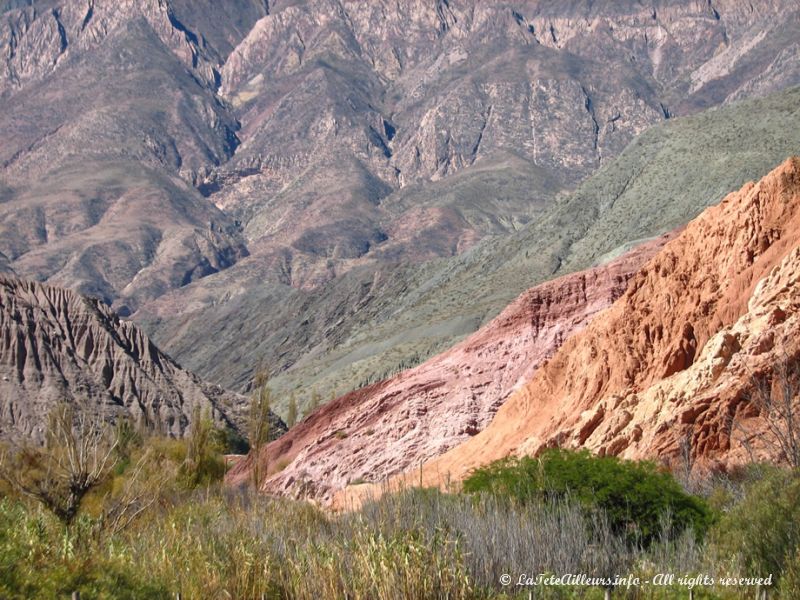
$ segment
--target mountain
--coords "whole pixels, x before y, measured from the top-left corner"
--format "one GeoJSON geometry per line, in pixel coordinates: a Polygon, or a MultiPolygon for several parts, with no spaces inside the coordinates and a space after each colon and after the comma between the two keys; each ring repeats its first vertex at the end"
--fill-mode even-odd
{"type": "Polygon", "coordinates": [[[737,99],[769,93],[800,82],[796,35],[800,9],[784,2],[759,2],[746,9],[739,3],[661,2],[649,7],[637,2],[399,2],[372,3],[319,0],[308,2],[276,2],[234,50],[221,70],[221,93],[242,123],[240,147],[229,161],[209,171],[200,186],[214,203],[241,220],[261,278],[271,277],[294,287],[312,288],[360,263],[389,260],[418,261],[462,252],[484,236],[511,232],[535,218],[559,189],[572,187],[616,155],[639,133],[652,124],[737,99]],[[460,189],[450,194],[439,192],[456,173],[460,189]]]}
{"type": "Polygon", "coordinates": [[[408,475],[409,481],[439,484],[444,475],[458,481],[473,468],[510,454],[532,454],[551,446],[588,448],[597,453],[680,462],[683,440],[687,440],[692,462],[714,469],[750,460],[753,455],[781,461],[774,445],[758,435],[768,431],[764,413],[754,401],[757,385],[780,395],[782,365],[800,360],[797,332],[800,307],[800,159],[792,157],[757,183],[751,182],[699,216],[636,273],[623,296],[584,329],[567,340],[548,363],[502,406],[487,429],[408,475]],[[746,423],[742,432],[731,423],[746,423]]]}
{"type": "Polygon", "coordinates": [[[511,454],[533,454],[547,447],[590,448],[593,452],[679,464],[689,443],[689,461],[706,469],[724,469],[752,458],[752,452],[780,461],[774,447],[758,440],[767,427],[754,395],[762,388],[779,394],[781,365],[800,359],[796,334],[800,316],[800,160],[792,157],[756,183],[750,182],[692,220],[683,230],[631,250],[606,265],[551,281],[526,291],[495,319],[455,347],[415,368],[332,401],[254,457],[240,463],[228,476],[231,484],[247,478],[253,459],[279,466],[264,484],[265,491],[339,502],[377,491],[389,478],[414,485],[448,485],[461,479],[473,469],[511,454]]]}
{"type": "Polygon", "coordinates": [[[83,297],[72,291],[0,274],[0,437],[42,441],[48,416],[58,403],[66,401],[78,406],[82,411],[112,419],[124,416],[138,424],[170,435],[180,436],[186,432],[196,409],[208,414],[217,425],[244,431],[245,398],[206,383],[181,367],[157,348],[137,326],[122,320],[100,301],[83,297]]]}
{"type": "Polygon", "coordinates": [[[493,318],[523,290],[552,278],[589,267],[620,252],[639,240],[655,237],[680,226],[749,180],[761,178],[800,146],[800,87],[763,98],[738,103],[690,117],[671,119],[642,133],[617,157],[580,185],[576,191],[553,202],[535,221],[516,233],[483,241],[459,256],[418,266],[407,264],[357,268],[312,292],[263,283],[255,287],[233,277],[240,267],[198,282],[148,305],[137,317],[169,351],[194,370],[231,388],[246,387],[254,365],[262,360],[278,373],[271,382],[287,394],[292,391],[307,402],[314,387],[326,397],[342,394],[387,377],[448,348],[493,318]],[[215,340],[213,348],[203,342],[208,338],[215,340]]]}
{"type": "Polygon", "coordinates": [[[228,48],[238,40],[237,28],[247,30],[262,13],[245,1],[225,4],[240,6],[227,23],[219,3],[76,1],[64,2],[32,2],[22,8],[7,8],[0,18],[0,43],[5,57],[0,72],[0,134],[4,141],[0,153],[0,248],[19,274],[97,296],[125,315],[134,311],[140,302],[227,266],[248,253],[238,224],[204,199],[191,183],[191,171],[229,159],[236,147],[238,124],[213,91],[223,55],[183,25],[181,9],[212,20],[215,37],[228,48]]]}
{"type": "MultiPolygon", "coordinates": [[[[488,247],[548,220],[561,195],[610,163],[647,127],[752,97],[761,97],[800,83],[796,34],[800,9],[789,0],[725,1],[594,2],[358,1],[171,0],[13,0],[0,4],[0,136],[0,252],[18,275],[90,294],[141,324],[185,364],[221,384],[246,390],[254,363],[270,364],[278,387],[344,391],[441,350],[479,326],[542,276],[526,277],[488,302],[479,297],[472,314],[458,314],[459,290],[434,291],[431,282],[442,282],[483,239],[488,247]],[[219,352],[202,340],[219,339],[219,352]],[[244,344],[241,329],[254,332],[244,344]]],[[[672,228],[656,222],[634,229],[646,238],[672,228]]],[[[619,235],[618,246],[637,238],[619,235]]]]}
{"type": "Polygon", "coordinates": [[[462,342],[418,366],[334,400],[313,413],[260,454],[239,462],[227,477],[231,483],[247,481],[254,460],[260,460],[266,473],[271,465],[275,475],[263,483],[265,491],[328,500],[350,482],[378,482],[439,455],[483,430],[509,395],[532,376],[569,336],[584,328],[594,315],[605,309],[625,292],[630,277],[673,236],[667,235],[644,244],[605,265],[550,281],[525,291],[498,316],[462,342]]]}

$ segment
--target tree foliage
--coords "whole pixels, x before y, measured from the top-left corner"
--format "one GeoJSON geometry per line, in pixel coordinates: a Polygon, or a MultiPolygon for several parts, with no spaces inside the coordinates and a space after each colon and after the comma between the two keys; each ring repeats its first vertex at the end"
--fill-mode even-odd
{"type": "Polygon", "coordinates": [[[732,558],[738,568],[748,575],[765,576],[772,572],[777,578],[788,565],[792,566],[796,577],[799,573],[797,558],[800,548],[800,474],[796,471],[787,471],[770,467],[762,467],[758,477],[747,486],[744,498],[733,506],[713,529],[710,537],[718,555],[725,558],[732,558]]]}
{"type": "Polygon", "coordinates": [[[296,398],[293,393],[290,398],[288,407],[287,412],[286,423],[287,427],[291,428],[296,424],[298,417],[298,408],[296,398]]]}
{"type": "Polygon", "coordinates": [[[267,369],[261,369],[256,374],[254,380],[254,391],[251,398],[248,425],[248,432],[252,465],[251,477],[254,488],[259,488],[266,473],[268,457],[264,455],[263,449],[269,442],[271,438],[271,424],[270,419],[272,399],[272,394],[269,384],[269,375],[267,369]]]}
{"type": "Polygon", "coordinates": [[[185,486],[191,488],[207,484],[222,479],[225,472],[225,465],[220,453],[225,450],[220,443],[220,437],[216,432],[213,422],[208,415],[204,415],[199,407],[195,407],[190,431],[186,441],[186,456],[179,472],[185,486]]]}
{"type": "Polygon", "coordinates": [[[305,411],[305,415],[309,415],[316,411],[320,407],[321,403],[321,395],[316,388],[312,390],[310,399],[305,411]]]}

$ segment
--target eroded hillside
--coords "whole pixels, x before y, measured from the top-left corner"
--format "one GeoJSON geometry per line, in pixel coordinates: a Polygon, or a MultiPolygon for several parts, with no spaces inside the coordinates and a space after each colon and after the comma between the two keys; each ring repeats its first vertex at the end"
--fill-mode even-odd
{"type": "Polygon", "coordinates": [[[0,274],[0,437],[42,441],[48,416],[59,403],[68,402],[86,413],[111,420],[123,417],[128,418],[137,426],[167,435],[180,436],[186,432],[197,410],[220,426],[244,430],[246,403],[244,398],[207,383],[181,367],[158,349],[136,325],[122,320],[100,301],[83,297],[72,291],[0,274]]]}
{"type": "Polygon", "coordinates": [[[632,275],[673,236],[667,235],[637,247],[608,264],[550,281],[524,292],[497,317],[462,342],[417,367],[334,400],[310,415],[283,437],[263,450],[260,456],[251,456],[237,464],[228,477],[231,483],[246,481],[256,459],[268,470],[283,466],[262,487],[269,492],[329,500],[350,482],[378,482],[435,457],[484,430],[505,400],[535,373],[565,341],[623,294],[632,275]]]}
{"type": "Polygon", "coordinates": [[[778,393],[780,365],[797,359],[800,349],[796,335],[800,316],[800,159],[789,159],[758,183],[750,183],[692,221],[680,236],[670,242],[633,277],[625,294],[583,331],[570,338],[518,393],[508,400],[483,432],[423,467],[414,477],[428,483],[441,483],[442,472],[457,480],[475,467],[510,454],[531,454],[548,446],[585,447],[599,453],[673,461],[680,459],[682,440],[687,440],[695,464],[718,468],[749,460],[752,453],[779,461],[787,458],[775,454],[775,446],[757,435],[766,429],[758,409],[750,400],[756,381],[772,381],[773,393],[778,393]],[[747,424],[742,430],[732,423],[747,424]]]}

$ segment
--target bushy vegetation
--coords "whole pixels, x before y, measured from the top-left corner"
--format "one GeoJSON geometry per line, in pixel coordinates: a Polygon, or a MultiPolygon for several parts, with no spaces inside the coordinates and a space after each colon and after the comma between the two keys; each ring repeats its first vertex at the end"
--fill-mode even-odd
{"type": "Polygon", "coordinates": [[[701,538],[711,523],[711,510],[702,499],[687,493],[668,471],[658,468],[654,463],[625,461],[612,456],[594,457],[587,451],[576,452],[557,449],[546,450],[540,457],[507,458],[475,471],[464,483],[463,490],[469,493],[484,492],[524,503],[539,501],[572,499],[588,510],[602,510],[609,520],[614,533],[636,539],[647,547],[659,535],[664,516],[669,515],[673,526],[680,532],[691,528],[701,538]]]}
{"type": "Polygon", "coordinates": [[[781,586],[783,598],[800,598],[800,502],[800,475],[795,471],[787,471],[773,467],[760,466],[752,469],[742,498],[735,502],[731,501],[717,527],[710,534],[710,547],[721,563],[728,562],[727,566],[731,571],[753,576],[765,573],[786,574],[781,586]]]}
{"type": "MultiPolygon", "coordinates": [[[[212,598],[462,599],[527,598],[529,589],[513,585],[520,574],[586,573],[604,578],[633,573],[644,578],[658,572],[758,575],[774,572],[783,598],[796,598],[800,576],[800,478],[778,469],[753,469],[741,478],[708,486],[719,519],[708,528],[712,511],[705,502],[682,491],[670,476],[649,463],[630,463],[578,453],[552,452],[537,460],[502,461],[475,474],[465,486],[469,493],[443,493],[436,490],[412,489],[384,495],[353,511],[335,515],[305,502],[268,498],[254,492],[249,484],[238,490],[223,486],[220,438],[206,421],[186,441],[144,436],[122,425],[115,434],[116,463],[104,480],[85,494],[75,519],[63,521],[47,505],[6,490],[0,504],[0,598],[58,598],[79,590],[84,598],[212,598]],[[501,585],[502,573],[515,575],[511,586],[501,585]]],[[[615,588],[613,598],[686,598],[685,586],[615,588]]],[[[536,598],[603,598],[604,589],[583,587],[535,588],[536,598]]],[[[699,590],[695,598],[734,599],[753,589],[716,587],[699,590]]]]}

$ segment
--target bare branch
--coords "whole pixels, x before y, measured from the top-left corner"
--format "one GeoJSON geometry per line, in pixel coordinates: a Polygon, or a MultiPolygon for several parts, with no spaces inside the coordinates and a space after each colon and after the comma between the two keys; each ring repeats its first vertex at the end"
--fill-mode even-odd
{"type": "Polygon", "coordinates": [[[76,415],[73,406],[63,403],[55,408],[49,418],[45,446],[38,448],[28,446],[19,448],[14,452],[5,452],[0,461],[0,477],[19,493],[39,502],[66,524],[70,524],[77,515],[83,498],[109,475],[117,461],[116,453],[117,441],[109,438],[107,425],[101,417],[91,419],[85,414],[76,415]]]}
{"type": "Polygon", "coordinates": [[[753,441],[757,442],[771,455],[795,468],[800,468],[800,361],[785,355],[781,361],[775,365],[769,374],[757,376],[751,374],[751,391],[746,397],[747,403],[756,410],[762,422],[763,430],[755,432],[745,425],[741,419],[735,419],[731,427],[741,433],[740,443],[746,448],[752,460],[754,458],[753,441]]]}

